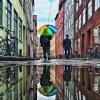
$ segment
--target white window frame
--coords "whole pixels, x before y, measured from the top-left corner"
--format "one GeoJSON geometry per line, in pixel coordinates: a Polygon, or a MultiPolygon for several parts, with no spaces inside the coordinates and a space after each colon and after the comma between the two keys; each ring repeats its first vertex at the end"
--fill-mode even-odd
{"type": "Polygon", "coordinates": [[[90,0],[88,3],[88,20],[92,15],[92,0],[90,0]]]}
{"type": "Polygon", "coordinates": [[[95,12],[99,7],[100,9],[100,0],[95,0],[95,12]]]}
{"type": "Polygon", "coordinates": [[[81,14],[80,13],[79,20],[79,30],[81,27],[81,22],[82,22],[81,18],[81,14]]]}
{"type": "Polygon", "coordinates": [[[83,3],[81,2],[83,1],[79,0],[79,6],[83,3]]]}
{"type": "Polygon", "coordinates": [[[83,14],[83,23],[82,24],[84,25],[86,21],[86,9],[84,7],[83,14]]]}

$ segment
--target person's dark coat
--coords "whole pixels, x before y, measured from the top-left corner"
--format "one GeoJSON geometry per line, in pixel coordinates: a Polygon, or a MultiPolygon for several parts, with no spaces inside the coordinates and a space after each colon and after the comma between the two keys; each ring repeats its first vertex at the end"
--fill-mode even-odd
{"type": "Polygon", "coordinates": [[[47,36],[41,35],[40,40],[41,46],[43,47],[50,46],[50,40],[53,38],[51,36],[47,36]]]}
{"type": "Polygon", "coordinates": [[[64,49],[71,49],[71,40],[69,38],[65,38],[67,39],[64,39],[63,44],[64,49]]]}

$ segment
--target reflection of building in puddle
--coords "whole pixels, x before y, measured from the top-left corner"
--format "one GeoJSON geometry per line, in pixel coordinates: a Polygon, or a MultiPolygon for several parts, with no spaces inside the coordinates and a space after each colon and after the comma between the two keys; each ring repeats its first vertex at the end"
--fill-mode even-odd
{"type": "Polygon", "coordinates": [[[3,99],[4,96],[6,100],[7,99],[11,100],[13,97],[14,100],[17,99],[18,100],[20,97],[20,99],[23,97],[22,90],[23,87],[23,93],[25,89],[24,78],[22,72],[23,74],[22,66],[16,65],[8,65],[6,66],[2,66],[2,68],[0,68],[0,100],[4,100],[3,99]],[[18,96],[18,92],[20,96],[19,98],[18,96]]]}
{"type": "Polygon", "coordinates": [[[43,67],[38,65],[36,66],[35,67],[34,73],[35,81],[38,83],[40,80],[41,75],[43,72],[43,67]]]}
{"type": "Polygon", "coordinates": [[[50,70],[50,76],[51,80],[54,85],[56,84],[56,65],[51,65],[53,66],[49,66],[51,67],[50,70]]]}
{"type": "Polygon", "coordinates": [[[82,67],[78,68],[77,66],[77,68],[73,68],[73,70],[74,74],[73,72],[74,81],[73,79],[74,83],[74,90],[75,88],[74,92],[75,94],[74,99],[77,98],[79,98],[79,100],[83,99],[81,100],[88,100],[86,99],[91,100],[100,100],[100,95],[99,97],[100,93],[100,69],[98,68],[96,68],[96,65],[94,68],[90,66],[85,66],[87,67],[82,68],[84,67],[80,68],[82,67]]]}
{"type": "Polygon", "coordinates": [[[56,86],[58,90],[57,95],[57,100],[63,100],[63,65],[60,65],[56,66],[56,86]]]}
{"type": "Polygon", "coordinates": [[[64,98],[67,98],[67,100],[71,100],[69,99],[74,100],[73,96],[74,98],[74,94],[73,90],[74,92],[74,87],[72,75],[73,75],[72,68],[73,67],[69,65],[65,65],[63,68],[63,80],[64,84],[63,82],[64,88],[64,98]]]}

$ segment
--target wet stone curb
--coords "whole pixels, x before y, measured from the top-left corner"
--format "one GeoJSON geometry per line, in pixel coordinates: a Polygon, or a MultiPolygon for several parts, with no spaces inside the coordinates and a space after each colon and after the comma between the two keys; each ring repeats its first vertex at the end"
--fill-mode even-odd
{"type": "Polygon", "coordinates": [[[20,61],[33,60],[39,60],[36,58],[26,57],[22,57],[12,56],[0,56],[0,61],[20,61]]]}

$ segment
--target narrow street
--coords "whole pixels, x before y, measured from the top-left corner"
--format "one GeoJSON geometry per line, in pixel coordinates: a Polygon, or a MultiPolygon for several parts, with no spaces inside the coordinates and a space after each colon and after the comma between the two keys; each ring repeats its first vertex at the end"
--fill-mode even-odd
{"type": "Polygon", "coordinates": [[[100,100],[100,0],[0,0],[0,100],[100,100]]]}

